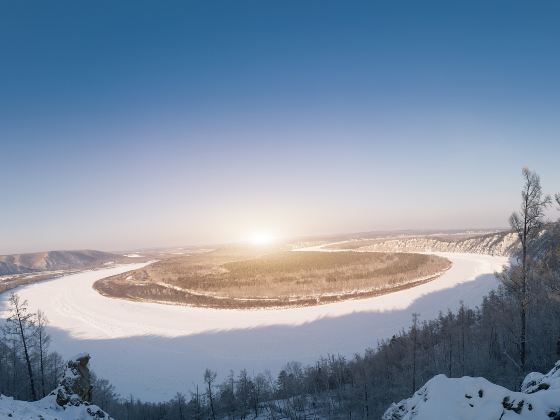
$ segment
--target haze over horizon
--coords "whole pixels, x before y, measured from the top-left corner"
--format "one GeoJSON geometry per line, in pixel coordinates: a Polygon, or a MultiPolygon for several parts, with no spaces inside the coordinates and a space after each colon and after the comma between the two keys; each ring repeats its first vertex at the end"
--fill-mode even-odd
{"type": "Polygon", "coordinates": [[[112,2],[78,3],[67,0],[54,3],[31,1],[0,4],[0,130],[2,193],[0,212],[0,254],[61,249],[123,250],[147,247],[232,242],[261,231],[279,237],[379,230],[486,228],[506,227],[509,214],[518,207],[522,166],[528,166],[541,176],[545,193],[559,192],[560,58],[557,52],[559,1],[434,2],[413,3],[316,1],[256,2],[112,2]]]}

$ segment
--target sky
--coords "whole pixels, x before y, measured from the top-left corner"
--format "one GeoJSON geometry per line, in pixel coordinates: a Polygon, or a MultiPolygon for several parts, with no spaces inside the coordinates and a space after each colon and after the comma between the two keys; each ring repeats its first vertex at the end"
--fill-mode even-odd
{"type": "Polygon", "coordinates": [[[437,229],[506,227],[509,214],[518,207],[522,166],[528,166],[540,173],[545,192],[560,192],[560,53],[560,1],[543,1],[300,1],[41,1],[1,1],[0,7],[0,254],[57,249],[93,249],[114,250],[238,241],[257,231],[280,237],[392,229],[437,229]]]}

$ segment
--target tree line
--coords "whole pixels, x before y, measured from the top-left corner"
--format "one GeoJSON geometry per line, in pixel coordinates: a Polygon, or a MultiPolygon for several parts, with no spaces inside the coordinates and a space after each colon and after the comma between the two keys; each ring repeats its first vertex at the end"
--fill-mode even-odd
{"type": "MultiPolygon", "coordinates": [[[[375,347],[349,358],[329,354],[310,366],[291,361],[275,377],[266,372],[251,376],[244,370],[238,373],[230,372],[222,382],[218,382],[216,372],[206,369],[203,385],[187,392],[178,392],[172,400],[160,403],[147,403],[131,398],[121,398],[107,380],[96,379],[93,396],[95,403],[118,419],[170,420],[175,419],[251,419],[256,417],[275,419],[301,419],[319,416],[335,419],[378,419],[391,403],[407,397],[434,375],[443,373],[451,377],[482,376],[505,387],[518,388],[523,377],[530,371],[548,371],[560,355],[560,221],[545,223],[545,209],[554,204],[560,208],[560,194],[553,198],[543,194],[539,176],[524,168],[521,208],[510,217],[511,228],[518,235],[520,246],[510,265],[499,274],[501,285],[485,297],[479,306],[472,308],[462,305],[455,311],[441,312],[436,319],[422,321],[419,314],[413,314],[410,327],[379,343],[375,347]]],[[[0,346],[0,392],[22,399],[34,399],[44,395],[44,389],[52,386],[61,372],[62,360],[57,354],[48,352],[48,336],[45,332],[46,319],[43,314],[28,314],[26,304],[12,295],[10,315],[0,346]]]]}
{"type": "Polygon", "coordinates": [[[0,393],[24,400],[35,400],[43,397],[55,387],[63,371],[64,361],[57,353],[49,351],[50,338],[46,330],[48,321],[44,313],[40,311],[36,313],[29,312],[27,301],[22,301],[17,294],[11,294],[9,301],[9,315],[0,331],[0,393]]]}

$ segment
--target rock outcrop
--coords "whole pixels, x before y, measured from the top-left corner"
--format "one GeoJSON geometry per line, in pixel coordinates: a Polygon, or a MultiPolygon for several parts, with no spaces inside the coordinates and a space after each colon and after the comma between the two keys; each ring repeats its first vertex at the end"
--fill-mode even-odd
{"type": "Polygon", "coordinates": [[[523,382],[521,386],[521,391],[525,393],[530,394],[543,390],[554,389],[560,389],[560,360],[555,365],[553,369],[546,374],[544,374],[537,372],[533,372],[527,375],[523,382]]]}
{"type": "Polygon", "coordinates": [[[514,392],[490,382],[484,378],[463,377],[459,378],[448,378],[444,375],[437,375],[420,388],[412,397],[393,404],[385,413],[381,420],[425,420],[442,419],[465,420],[469,419],[486,420],[522,420],[537,419],[560,420],[560,360],[548,374],[530,373],[525,379],[521,387],[521,392],[514,392]]]}
{"type": "Polygon", "coordinates": [[[91,378],[88,366],[90,358],[89,354],[85,353],[78,355],[68,362],[64,375],[59,385],[51,394],[56,396],[57,404],[63,407],[69,405],[79,405],[85,403],[91,403],[92,397],[92,391],[91,378]]]}

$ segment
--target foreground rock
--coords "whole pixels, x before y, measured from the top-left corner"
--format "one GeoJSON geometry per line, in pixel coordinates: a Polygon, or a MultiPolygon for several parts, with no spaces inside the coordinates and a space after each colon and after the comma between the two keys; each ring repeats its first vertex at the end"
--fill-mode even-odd
{"type": "Polygon", "coordinates": [[[528,374],[523,383],[520,392],[514,392],[494,384],[483,378],[464,377],[460,378],[448,378],[444,375],[438,375],[431,379],[410,398],[393,405],[384,413],[383,420],[422,420],[445,419],[464,420],[468,419],[487,420],[522,420],[537,419],[560,420],[560,360],[548,374],[535,373],[528,374]]]}
{"type": "Polygon", "coordinates": [[[95,405],[91,404],[92,389],[88,364],[90,356],[84,353],[76,356],[68,362],[64,375],[58,386],[49,395],[42,399],[34,402],[21,401],[8,397],[0,395],[0,419],[19,419],[24,420],[28,419],[57,420],[85,420],[100,419],[113,420],[108,414],[95,405]]]}

